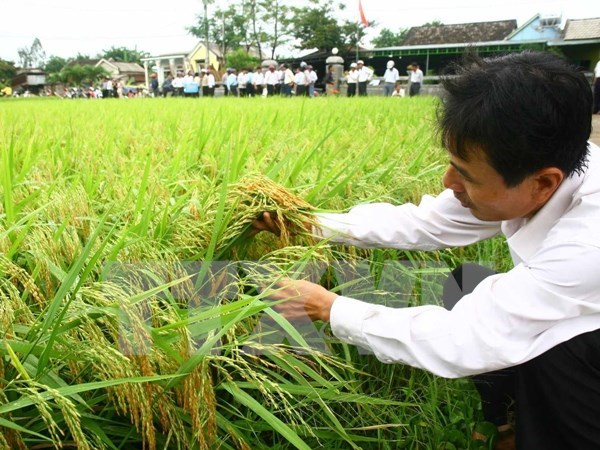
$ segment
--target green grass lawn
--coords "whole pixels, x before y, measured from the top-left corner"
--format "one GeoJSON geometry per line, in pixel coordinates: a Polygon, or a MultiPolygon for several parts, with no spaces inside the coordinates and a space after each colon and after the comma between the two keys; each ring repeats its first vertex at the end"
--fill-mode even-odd
{"type": "Polygon", "coordinates": [[[483,427],[478,400],[468,380],[445,380],[409,367],[380,364],[375,358],[335,341],[325,325],[300,332],[273,312],[256,286],[272,284],[279,276],[316,276],[330,287],[391,304],[418,304],[437,297],[447,269],[465,260],[482,262],[504,271],[510,263],[503,241],[493,240],[476,246],[439,252],[368,251],[317,243],[303,235],[247,237],[248,225],[261,210],[277,210],[296,224],[304,221],[313,209],[341,211],[359,202],[382,201],[397,203],[419,200],[422,194],[439,192],[447,158],[435,133],[436,98],[393,99],[373,98],[261,99],[156,99],[100,100],[12,99],[0,101],[0,163],[2,202],[0,209],[0,448],[14,449],[59,447],[87,449],[316,449],[427,449],[480,448],[469,440],[474,427],[483,427]],[[350,282],[335,275],[336,263],[355,275],[350,282]]]}

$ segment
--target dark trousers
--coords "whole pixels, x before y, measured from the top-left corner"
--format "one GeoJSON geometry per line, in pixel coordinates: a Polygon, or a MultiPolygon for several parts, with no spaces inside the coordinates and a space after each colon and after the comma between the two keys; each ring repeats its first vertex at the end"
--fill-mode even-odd
{"type": "Polygon", "coordinates": [[[421,83],[416,82],[412,82],[410,85],[409,90],[409,95],[410,97],[414,96],[419,95],[421,87],[421,83]]]}
{"type": "Polygon", "coordinates": [[[296,88],[296,95],[299,96],[303,96],[307,95],[307,89],[306,85],[297,85],[296,88]]]}
{"type": "Polygon", "coordinates": [[[352,97],[356,95],[356,83],[349,83],[347,86],[347,95],[348,97],[352,97]]]}
{"type": "Polygon", "coordinates": [[[358,85],[358,95],[361,96],[367,96],[367,81],[363,81],[365,82],[359,82],[358,85]]]}
{"type": "MultiPolygon", "coordinates": [[[[517,450],[600,450],[600,329],[575,337],[554,347],[541,355],[520,365],[502,370],[478,375],[472,378],[481,396],[483,412],[486,420],[501,425],[509,423],[510,417],[514,412],[517,450]]],[[[480,281],[495,272],[481,266],[470,264],[458,267],[448,279],[444,287],[443,304],[450,309],[462,296],[471,292],[480,281]]]]}

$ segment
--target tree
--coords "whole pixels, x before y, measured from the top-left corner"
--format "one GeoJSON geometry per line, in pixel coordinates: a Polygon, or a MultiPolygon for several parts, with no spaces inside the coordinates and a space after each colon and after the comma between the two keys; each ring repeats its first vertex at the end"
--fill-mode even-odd
{"type": "Polygon", "coordinates": [[[78,52],[76,56],[75,57],[70,59],[71,62],[78,63],[88,63],[88,62],[93,59],[89,56],[91,55],[83,54],[82,54],[78,52]]]}
{"type": "Polygon", "coordinates": [[[67,60],[61,57],[56,56],[52,55],[48,60],[44,66],[44,70],[47,74],[51,74],[58,73],[66,66],[67,60]]]}
{"type": "Polygon", "coordinates": [[[102,53],[98,54],[98,59],[102,58],[107,59],[111,58],[115,61],[122,62],[134,62],[141,65],[141,59],[150,55],[146,52],[140,51],[136,49],[129,49],[125,47],[114,47],[114,46],[107,50],[103,50],[102,53]]]}
{"type": "Polygon", "coordinates": [[[271,50],[271,59],[275,58],[277,48],[286,41],[286,36],[289,36],[286,31],[291,23],[290,12],[290,8],[283,4],[281,0],[265,0],[259,4],[262,12],[261,21],[267,25],[264,34],[264,42],[267,43],[271,50]]]}
{"type": "Polygon", "coordinates": [[[271,47],[271,57],[274,57],[277,47],[284,42],[285,30],[289,22],[288,17],[291,9],[282,4],[284,0],[238,0],[228,3],[227,7],[217,8],[208,18],[208,11],[196,15],[196,24],[187,28],[191,34],[205,41],[208,30],[209,41],[218,44],[224,56],[233,50],[243,47],[247,53],[253,46],[258,50],[258,54],[262,56],[264,47],[271,47]]]}
{"type": "Polygon", "coordinates": [[[23,68],[38,68],[43,67],[45,62],[46,56],[45,52],[39,39],[36,37],[33,42],[30,48],[25,47],[17,49],[17,53],[19,57],[19,65],[23,68]]]}
{"type": "Polygon", "coordinates": [[[248,54],[242,47],[238,49],[233,51],[226,55],[226,65],[239,71],[244,68],[248,68],[249,69],[257,66],[260,64],[260,60],[248,54]]]}
{"type": "Polygon", "coordinates": [[[440,20],[436,19],[435,20],[428,22],[422,25],[422,26],[427,27],[429,26],[434,27],[444,25],[440,20]]]}
{"type": "Polygon", "coordinates": [[[405,39],[409,29],[407,28],[400,28],[397,33],[387,28],[384,28],[376,38],[372,39],[372,44],[376,47],[392,47],[401,45],[403,40],[405,39]]]}
{"type": "Polygon", "coordinates": [[[102,66],[84,65],[76,64],[64,67],[62,71],[56,76],[52,78],[52,82],[61,82],[71,86],[80,86],[84,84],[92,85],[96,83],[104,77],[109,76],[108,72],[102,66]]]}
{"type": "Polygon", "coordinates": [[[12,80],[17,73],[17,69],[13,62],[0,59],[0,88],[4,88],[6,86],[10,85],[12,80]]]}
{"type": "MultiPolygon", "coordinates": [[[[323,2],[311,7],[291,7],[292,17],[288,26],[289,34],[294,36],[298,43],[295,48],[304,49],[318,48],[323,51],[329,51],[335,47],[339,48],[345,45],[345,31],[333,16],[333,11],[332,6],[328,3],[323,2]]],[[[353,24],[354,28],[359,25],[353,24]]]]}

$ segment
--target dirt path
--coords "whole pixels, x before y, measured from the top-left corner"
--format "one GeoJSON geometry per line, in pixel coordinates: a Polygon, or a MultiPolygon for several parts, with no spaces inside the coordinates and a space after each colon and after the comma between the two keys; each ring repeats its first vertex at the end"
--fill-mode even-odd
{"type": "Polygon", "coordinates": [[[593,115],[592,124],[592,132],[590,138],[591,141],[596,144],[600,146],[600,114],[595,114],[593,115]]]}

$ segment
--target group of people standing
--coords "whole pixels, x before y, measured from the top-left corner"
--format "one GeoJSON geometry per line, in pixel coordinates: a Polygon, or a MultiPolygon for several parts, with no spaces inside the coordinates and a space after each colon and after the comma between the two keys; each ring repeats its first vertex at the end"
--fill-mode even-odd
{"type": "MultiPolygon", "coordinates": [[[[402,91],[399,72],[394,66],[394,61],[390,60],[387,64],[387,68],[384,74],[384,96],[402,96],[402,91]]],[[[419,95],[424,76],[422,71],[420,68],[418,63],[412,63],[407,67],[409,86],[409,96],[414,96],[419,95]]]]}
{"type": "MultiPolygon", "coordinates": [[[[278,67],[270,64],[266,70],[260,67],[253,69],[244,68],[238,71],[232,68],[227,68],[220,81],[225,96],[246,97],[279,95],[288,97],[293,95],[311,97],[316,96],[315,85],[319,78],[312,66],[303,62],[295,69],[284,63],[278,67]]],[[[150,91],[155,97],[171,95],[177,97],[196,97],[201,96],[214,97],[217,81],[213,70],[209,68],[195,73],[190,71],[185,75],[181,72],[175,77],[169,74],[160,87],[155,74],[151,76],[150,91]]],[[[364,61],[359,60],[350,64],[350,70],[346,73],[347,97],[367,96],[367,87],[374,75],[374,70],[364,65],[364,61]]],[[[404,96],[404,90],[401,86],[399,70],[394,67],[394,61],[389,60],[383,78],[383,88],[384,96],[404,96]]],[[[410,97],[419,95],[423,81],[423,73],[417,62],[409,65],[407,69],[409,82],[408,93],[410,97]]],[[[331,65],[325,79],[327,94],[334,95],[340,93],[335,87],[333,68],[331,65]]]]}
{"type": "MultiPolygon", "coordinates": [[[[162,96],[166,97],[170,92],[172,96],[181,97],[199,97],[201,92],[203,96],[213,97],[216,84],[216,80],[212,69],[203,69],[199,72],[188,71],[186,75],[179,73],[174,78],[170,73],[162,84],[162,96]]],[[[150,85],[151,91],[155,97],[160,96],[159,83],[154,73],[150,85]]]]}
{"type": "MultiPolygon", "coordinates": [[[[359,60],[350,64],[350,69],[346,75],[347,93],[347,97],[361,96],[367,96],[367,86],[374,74],[373,70],[365,66],[363,61],[359,60]]],[[[383,88],[384,96],[403,96],[402,92],[399,72],[394,66],[394,61],[390,60],[387,64],[385,72],[383,76],[383,88]]],[[[407,68],[409,83],[409,96],[419,95],[424,75],[418,63],[412,63],[407,68]]]]}
{"type": "MultiPolygon", "coordinates": [[[[294,95],[311,97],[315,96],[315,87],[318,77],[312,66],[303,63],[294,71],[286,64],[282,64],[276,69],[275,65],[270,65],[265,72],[260,66],[253,70],[245,68],[239,71],[229,67],[220,80],[225,96],[245,97],[262,96],[266,97],[275,95],[290,96],[294,95]]],[[[156,77],[153,73],[150,89],[155,97],[171,95],[177,97],[195,97],[202,96],[211,97],[215,96],[216,78],[212,69],[202,69],[201,72],[194,73],[190,71],[185,75],[179,72],[175,78],[170,73],[160,87],[156,77]]]]}
{"type": "Polygon", "coordinates": [[[288,97],[293,95],[300,96],[315,97],[315,84],[318,79],[318,77],[312,66],[303,63],[293,71],[287,64],[281,64],[278,69],[273,65],[269,65],[266,71],[259,67],[252,71],[248,69],[242,69],[239,73],[234,69],[228,69],[223,77],[222,82],[225,91],[225,95],[243,97],[262,96],[267,97],[269,96],[280,95],[288,97]]]}
{"type": "Polygon", "coordinates": [[[374,72],[369,68],[365,66],[363,60],[359,60],[355,63],[351,63],[349,72],[348,72],[346,80],[347,84],[347,97],[354,97],[358,91],[358,96],[367,96],[367,85],[372,79],[374,72]]]}

